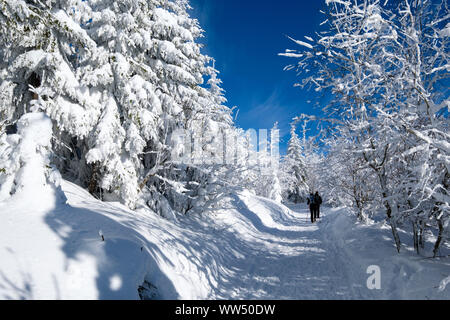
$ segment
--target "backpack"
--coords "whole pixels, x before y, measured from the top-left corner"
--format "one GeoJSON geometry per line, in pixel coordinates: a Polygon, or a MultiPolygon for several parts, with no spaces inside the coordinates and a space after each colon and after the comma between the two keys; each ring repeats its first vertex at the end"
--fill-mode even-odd
{"type": "Polygon", "coordinates": [[[321,199],[320,195],[314,195],[314,199],[313,203],[316,204],[321,205],[322,203],[322,197],[321,199]]]}
{"type": "Polygon", "coordinates": [[[310,195],[308,198],[308,205],[314,205],[316,204],[316,200],[314,195],[310,195]]]}

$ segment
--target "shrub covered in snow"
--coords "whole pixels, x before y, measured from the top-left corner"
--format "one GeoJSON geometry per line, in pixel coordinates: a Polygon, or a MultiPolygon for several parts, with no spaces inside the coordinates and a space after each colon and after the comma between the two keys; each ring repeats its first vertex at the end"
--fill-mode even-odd
{"type": "Polygon", "coordinates": [[[60,183],[61,177],[59,171],[51,164],[52,154],[51,150],[52,128],[52,122],[50,118],[43,113],[27,113],[21,117],[17,124],[17,134],[5,136],[4,135],[0,151],[0,163],[2,163],[3,169],[0,173],[0,200],[4,200],[12,195],[20,194],[29,196],[35,194],[41,194],[43,198],[39,196],[34,197],[36,203],[44,206],[53,205],[55,201],[60,201],[65,199],[60,188],[60,183]],[[54,199],[47,199],[52,196],[57,197],[54,199]]]}

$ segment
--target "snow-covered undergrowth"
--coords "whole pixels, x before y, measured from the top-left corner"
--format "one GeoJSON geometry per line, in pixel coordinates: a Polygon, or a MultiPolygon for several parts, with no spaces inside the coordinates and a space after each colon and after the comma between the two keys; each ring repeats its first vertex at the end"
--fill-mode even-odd
{"type": "Polygon", "coordinates": [[[40,206],[36,199],[43,197],[49,190],[36,188],[33,193],[22,194],[20,200],[0,202],[0,299],[139,299],[141,294],[143,298],[158,299],[367,299],[416,298],[450,299],[450,287],[438,289],[442,282],[450,273],[450,260],[421,259],[408,251],[398,255],[389,236],[389,230],[379,225],[356,226],[350,215],[343,210],[326,209],[319,224],[311,225],[307,218],[308,214],[305,206],[286,207],[246,192],[233,196],[227,207],[200,217],[184,217],[178,221],[169,221],[149,212],[133,212],[121,204],[100,202],[79,187],[67,181],[61,181],[67,204],[55,199],[50,206],[40,206]],[[367,269],[371,264],[380,266],[382,274],[382,289],[372,291],[367,288],[367,269]]]}
{"type": "Polygon", "coordinates": [[[392,230],[385,221],[367,224],[355,224],[354,216],[344,209],[329,209],[329,215],[333,219],[327,219],[323,227],[324,241],[331,245],[330,252],[335,252],[340,256],[342,263],[346,268],[350,279],[355,284],[352,289],[354,294],[366,298],[370,297],[378,299],[450,299],[450,286],[446,285],[450,272],[450,248],[447,244],[441,248],[442,258],[432,259],[432,250],[435,239],[431,234],[427,235],[428,240],[423,251],[429,253],[419,256],[415,253],[414,246],[411,240],[411,230],[399,229],[403,241],[402,252],[398,254],[392,241],[392,230]],[[379,267],[381,272],[381,289],[371,291],[369,296],[364,296],[368,291],[366,285],[367,280],[371,274],[366,274],[369,266],[379,267]]]}

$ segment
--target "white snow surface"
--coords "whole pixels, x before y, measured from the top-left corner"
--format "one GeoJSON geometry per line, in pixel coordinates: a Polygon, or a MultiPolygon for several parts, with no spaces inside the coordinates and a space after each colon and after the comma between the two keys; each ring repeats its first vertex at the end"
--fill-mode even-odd
{"type": "Polygon", "coordinates": [[[445,279],[450,275],[450,260],[423,259],[406,249],[400,255],[396,253],[388,229],[381,224],[355,225],[353,217],[343,210],[325,208],[320,222],[313,225],[308,221],[308,209],[302,205],[288,207],[246,192],[234,195],[225,208],[196,217],[183,217],[175,221],[169,221],[149,212],[135,212],[120,204],[98,201],[81,188],[63,179],[60,189],[45,187],[25,192],[19,192],[9,199],[0,203],[0,299],[139,299],[138,288],[145,280],[155,287],[154,299],[387,299],[450,299],[450,287],[445,279]],[[366,272],[370,265],[378,265],[381,269],[381,290],[369,290],[366,285],[369,276],[366,272]],[[67,201],[61,201],[61,197],[48,196],[61,189],[67,201]]]}

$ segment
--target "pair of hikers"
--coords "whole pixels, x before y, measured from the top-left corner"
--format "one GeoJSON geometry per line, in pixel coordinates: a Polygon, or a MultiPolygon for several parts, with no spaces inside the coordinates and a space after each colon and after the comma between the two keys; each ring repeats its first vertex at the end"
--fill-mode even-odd
{"type": "Polygon", "coordinates": [[[309,204],[311,215],[311,222],[314,223],[315,223],[318,218],[320,218],[320,206],[322,203],[322,199],[318,192],[314,193],[316,194],[311,193],[308,198],[307,201],[308,206],[309,204]]]}

